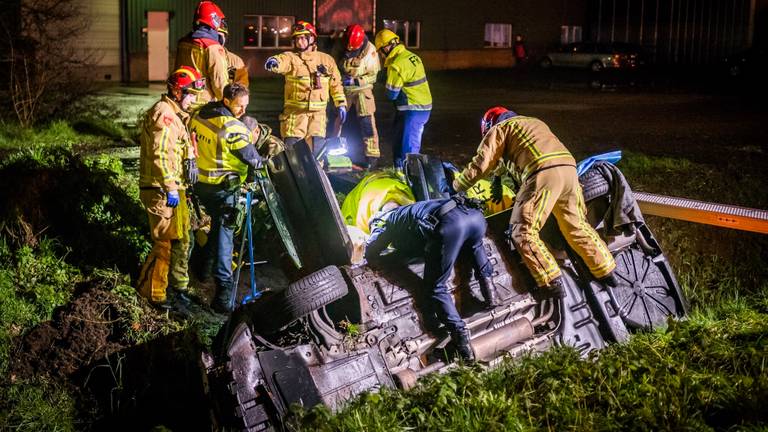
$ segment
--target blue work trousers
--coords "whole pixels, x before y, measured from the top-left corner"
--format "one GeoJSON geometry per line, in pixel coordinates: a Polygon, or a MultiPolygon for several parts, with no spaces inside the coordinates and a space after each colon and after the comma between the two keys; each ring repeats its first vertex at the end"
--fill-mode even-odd
{"type": "Polygon", "coordinates": [[[456,333],[465,329],[465,324],[458,312],[446,284],[450,276],[457,258],[462,250],[469,249],[473,258],[474,270],[487,278],[493,274],[493,266],[486,255],[482,241],[486,231],[486,221],[482,213],[478,210],[465,207],[460,205],[442,216],[434,232],[428,235],[425,251],[425,262],[424,279],[425,289],[429,290],[435,312],[439,321],[443,323],[451,333],[456,333]]]}
{"type": "Polygon", "coordinates": [[[395,168],[402,169],[406,153],[420,153],[422,136],[424,128],[430,117],[431,111],[417,111],[410,110],[406,111],[397,111],[395,118],[395,129],[396,133],[393,145],[393,156],[395,168]]]}
{"type": "Polygon", "coordinates": [[[233,188],[225,184],[217,185],[206,184],[198,182],[195,186],[195,191],[206,211],[211,216],[211,228],[208,236],[207,253],[208,258],[205,262],[210,262],[211,258],[215,258],[213,273],[213,277],[217,287],[217,292],[214,301],[221,306],[229,307],[233,286],[233,276],[232,265],[234,241],[234,231],[237,217],[236,202],[239,192],[237,187],[233,188]]]}

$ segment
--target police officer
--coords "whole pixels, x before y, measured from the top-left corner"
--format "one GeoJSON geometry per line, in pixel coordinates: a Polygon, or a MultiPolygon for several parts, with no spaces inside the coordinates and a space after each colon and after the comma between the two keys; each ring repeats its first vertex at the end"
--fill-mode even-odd
{"type": "Polygon", "coordinates": [[[233,238],[236,219],[236,199],[250,169],[261,169],[261,158],[251,141],[252,133],[239,119],[245,112],[249,101],[249,90],[236,82],[224,88],[222,101],[208,103],[190,121],[190,132],[195,134],[197,139],[199,179],[195,187],[195,192],[211,218],[211,230],[209,236],[209,254],[215,256],[214,275],[217,291],[211,306],[215,311],[222,313],[230,313],[231,299],[234,290],[232,268],[233,238]]]}
{"type": "Polygon", "coordinates": [[[459,315],[446,285],[459,253],[463,250],[469,250],[473,256],[475,269],[487,307],[494,307],[497,303],[496,295],[492,280],[493,266],[486,256],[482,242],[486,228],[486,222],[482,213],[469,205],[461,197],[424,201],[400,207],[393,203],[387,203],[382,212],[371,220],[371,237],[367,240],[365,258],[374,265],[382,252],[390,243],[398,253],[407,257],[425,256],[424,287],[430,291],[430,297],[439,321],[445,325],[459,354],[463,359],[471,361],[475,358],[469,342],[469,333],[464,322],[459,315]]]}
{"type": "MultiPolygon", "coordinates": [[[[481,123],[482,140],[475,156],[465,169],[453,180],[453,188],[457,191],[464,191],[497,168],[499,164],[521,184],[515,200],[510,222],[511,239],[533,276],[538,288],[548,288],[557,296],[564,295],[564,287],[559,266],[553,256],[540,239],[539,233],[550,214],[554,215],[561,230],[568,243],[583,260],[594,277],[611,286],[615,286],[616,282],[612,274],[616,264],[606,245],[586,220],[586,208],[576,172],[575,161],[571,154],[544,122],[535,118],[520,115],[503,107],[493,107],[486,112],[481,123]]],[[[501,188],[496,188],[497,196],[501,188]]]]}
{"type": "Polygon", "coordinates": [[[153,246],[141,270],[137,286],[140,294],[146,297],[154,304],[167,309],[171,307],[170,299],[166,292],[169,287],[180,294],[188,291],[188,251],[190,244],[190,219],[184,187],[196,180],[195,156],[186,127],[189,117],[187,113],[199,94],[205,87],[204,81],[194,68],[182,67],[171,74],[167,82],[167,94],[145,113],[140,123],[140,167],[139,171],[140,199],[147,210],[153,246]]]}
{"type": "Polygon", "coordinates": [[[401,44],[398,36],[387,28],[377,33],[375,40],[375,48],[385,59],[384,65],[387,69],[386,94],[388,99],[394,101],[397,111],[395,119],[396,135],[393,147],[394,167],[402,169],[405,155],[409,153],[419,153],[424,126],[428,122],[432,107],[432,98],[422,61],[419,56],[408,50],[401,44]]]}

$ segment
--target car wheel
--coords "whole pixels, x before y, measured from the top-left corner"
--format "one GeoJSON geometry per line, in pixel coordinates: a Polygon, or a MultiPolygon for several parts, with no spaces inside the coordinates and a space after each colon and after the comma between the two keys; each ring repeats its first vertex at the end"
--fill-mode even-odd
{"type": "Polygon", "coordinates": [[[650,330],[666,323],[668,317],[681,317],[685,315],[685,307],[679,297],[679,292],[675,280],[663,255],[652,257],[637,246],[632,246],[618,253],[615,257],[617,265],[614,275],[618,283],[617,287],[610,289],[619,308],[618,312],[630,330],[650,330]]]}
{"type": "Polygon", "coordinates": [[[591,71],[595,72],[599,72],[603,70],[604,66],[601,61],[594,61],[589,66],[591,71]]]}
{"type": "Polygon", "coordinates": [[[541,68],[547,69],[551,67],[552,65],[552,60],[548,57],[544,57],[540,62],[539,64],[541,68]]]}
{"type": "Polygon", "coordinates": [[[334,266],[328,266],[290,284],[283,293],[281,319],[288,324],[347,295],[348,291],[348,286],[340,270],[334,266]]]}
{"type": "Polygon", "coordinates": [[[609,192],[610,186],[599,170],[595,169],[590,169],[579,178],[579,180],[581,185],[585,203],[604,195],[609,192]]]}

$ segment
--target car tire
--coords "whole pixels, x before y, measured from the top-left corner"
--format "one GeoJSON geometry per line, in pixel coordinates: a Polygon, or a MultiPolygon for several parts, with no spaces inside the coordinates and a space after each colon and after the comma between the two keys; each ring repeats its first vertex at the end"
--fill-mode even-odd
{"type": "Polygon", "coordinates": [[[593,61],[590,65],[589,67],[592,72],[599,72],[603,70],[604,68],[604,66],[602,62],[598,61],[593,61]]]}
{"type": "Polygon", "coordinates": [[[579,177],[579,180],[581,185],[585,203],[609,193],[610,186],[607,180],[603,176],[599,170],[592,168],[579,177]]]}
{"type": "Polygon", "coordinates": [[[539,63],[540,67],[544,69],[548,69],[549,68],[553,65],[552,60],[548,57],[544,57],[539,63]]]}
{"type": "Polygon", "coordinates": [[[332,266],[328,266],[290,284],[283,293],[282,315],[287,324],[296,320],[347,295],[348,291],[348,286],[339,268],[332,266]]]}

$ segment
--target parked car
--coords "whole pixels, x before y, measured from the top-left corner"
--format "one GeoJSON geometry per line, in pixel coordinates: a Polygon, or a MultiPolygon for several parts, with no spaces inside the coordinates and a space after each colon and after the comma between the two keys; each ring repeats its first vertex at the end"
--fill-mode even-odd
{"type": "MultiPolygon", "coordinates": [[[[423,262],[394,262],[377,268],[349,263],[349,238],[340,219],[340,211],[327,178],[314,161],[308,147],[301,142],[269,162],[268,202],[282,211],[272,212],[278,226],[296,235],[284,240],[295,259],[284,262],[300,262],[305,275],[280,292],[267,293],[260,299],[237,309],[217,339],[217,351],[204,357],[210,394],[219,429],[256,431],[277,429],[293,403],[309,408],[322,403],[336,411],[357,394],[386,387],[410,388],[425,374],[446,372],[455,362],[446,353],[449,337],[428,331],[418,305],[424,300],[421,280],[423,262]],[[301,225],[312,227],[294,230],[301,225]]],[[[566,286],[566,296],[560,300],[536,289],[532,277],[505,235],[511,209],[489,217],[484,249],[495,267],[494,279],[502,305],[488,311],[479,306],[479,286],[469,266],[459,260],[450,285],[461,314],[471,332],[471,344],[478,362],[491,368],[507,357],[569,344],[584,355],[627,338],[630,333],[652,329],[686,313],[686,303],[672,270],[649,228],[640,219],[614,231],[605,228],[605,219],[615,220],[616,212],[639,212],[636,205],[630,209],[617,205],[612,184],[595,168],[581,177],[591,223],[598,229],[616,258],[618,286],[612,289],[594,280],[576,254],[570,249],[552,219],[544,226],[542,237],[556,255],[566,286]]],[[[407,179],[418,201],[442,196],[439,185],[446,180],[442,160],[410,154],[406,164],[407,179]]]]}
{"type": "Polygon", "coordinates": [[[641,66],[644,62],[640,47],[626,43],[601,44],[586,42],[579,42],[562,46],[556,50],[549,52],[541,59],[539,64],[543,68],[548,68],[552,66],[586,68],[596,72],[606,69],[633,69],[641,66]]]}

